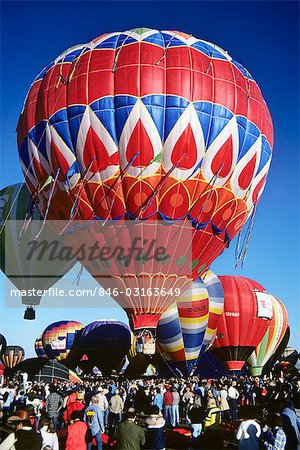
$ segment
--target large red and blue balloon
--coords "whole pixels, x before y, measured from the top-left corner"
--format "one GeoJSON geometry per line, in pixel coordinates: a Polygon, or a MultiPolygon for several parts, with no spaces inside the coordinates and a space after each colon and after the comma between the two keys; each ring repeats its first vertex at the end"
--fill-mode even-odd
{"type": "MultiPolygon", "coordinates": [[[[40,72],[30,88],[18,125],[18,145],[21,164],[27,184],[38,204],[41,213],[49,219],[114,219],[177,221],[181,219],[193,226],[191,241],[192,254],[188,264],[190,276],[183,276],[181,268],[169,275],[148,272],[147,277],[142,268],[135,273],[123,274],[121,279],[111,274],[110,286],[152,287],[154,280],[158,288],[175,281],[182,292],[203,273],[222,252],[243,226],[255,208],[264,188],[272,154],[273,130],[270,114],[258,86],[248,71],[218,46],[178,31],[161,31],[143,28],[105,34],[87,43],[78,45],[65,51],[40,72]]],[[[158,298],[154,303],[150,294],[142,305],[141,298],[133,295],[120,296],[116,299],[129,314],[133,328],[155,327],[161,314],[174,302],[174,296],[158,298]]],[[[183,254],[189,249],[183,236],[180,242],[183,254]]]]}

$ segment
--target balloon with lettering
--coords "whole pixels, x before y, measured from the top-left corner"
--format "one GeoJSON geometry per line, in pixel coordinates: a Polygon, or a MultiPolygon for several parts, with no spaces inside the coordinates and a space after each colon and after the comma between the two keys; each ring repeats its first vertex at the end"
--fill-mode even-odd
{"type": "Polygon", "coordinates": [[[43,346],[42,335],[41,335],[35,340],[34,347],[36,355],[40,358],[47,358],[47,356],[46,354],[43,346]]]}
{"type": "Polygon", "coordinates": [[[21,362],[24,358],[25,352],[23,348],[19,346],[7,346],[5,351],[3,355],[2,356],[2,361],[5,367],[9,369],[11,369],[16,365],[21,362]]]}
{"type": "MultiPolygon", "coordinates": [[[[181,250],[174,272],[166,273],[163,266],[145,272],[143,264],[120,276],[106,270],[110,278],[110,286],[119,288],[119,295],[114,296],[128,313],[133,329],[156,328],[160,316],[174,301],[174,292],[166,296],[161,288],[177,285],[181,292],[206,271],[210,265],[224,250],[250,217],[254,217],[255,210],[264,188],[271,159],[273,143],[273,129],[271,117],[258,85],[248,71],[219,46],[179,31],[161,31],[145,28],[138,28],[123,32],[112,32],[66,50],[40,72],[31,85],[17,127],[20,162],[28,186],[34,197],[43,216],[48,219],[81,220],[157,221],[168,224],[182,221],[189,224],[193,230],[189,240],[184,233],[178,239],[181,250]],[[159,289],[155,300],[150,289],[153,285],[159,289]],[[144,291],[136,294],[143,287],[144,291]]],[[[89,270],[96,276],[94,269],[89,264],[89,270]]]]}
{"type": "Polygon", "coordinates": [[[132,343],[132,333],[129,327],[120,321],[104,319],[106,320],[98,320],[91,323],[86,326],[80,336],[78,343],[78,345],[87,356],[89,363],[98,367],[103,374],[109,375],[113,369],[117,369],[126,355],[130,350],[132,343]]]}
{"type": "Polygon", "coordinates": [[[280,343],[284,336],[288,326],[288,317],[287,312],[282,302],[274,296],[269,295],[273,305],[273,316],[269,323],[267,330],[263,338],[256,348],[247,360],[247,364],[250,368],[250,372],[252,376],[259,376],[262,374],[264,367],[273,354],[275,353],[280,343]]]}
{"type": "Polygon", "coordinates": [[[260,284],[254,281],[244,277],[232,276],[219,276],[224,292],[224,309],[218,326],[216,339],[212,347],[211,351],[219,360],[223,362],[228,370],[234,371],[238,371],[242,369],[246,360],[255,349],[265,334],[268,328],[273,315],[273,304],[270,296],[260,284]]]}
{"type": "MultiPolygon", "coordinates": [[[[38,254],[34,257],[28,257],[28,243],[33,242],[42,226],[42,219],[37,209],[34,210],[32,218],[22,236],[22,233],[26,222],[25,219],[32,205],[32,200],[31,195],[25,183],[20,183],[3,188],[0,192],[0,227],[1,231],[0,236],[0,267],[3,272],[21,293],[22,303],[28,305],[38,305],[41,299],[41,295],[30,295],[30,291],[34,289],[43,291],[48,289],[52,286],[70,270],[77,261],[74,259],[68,260],[61,258],[55,259],[55,273],[49,273],[50,267],[48,258],[38,258],[38,254]]],[[[53,233],[51,237],[57,239],[53,233]]]]}
{"type": "Polygon", "coordinates": [[[61,321],[55,322],[49,325],[44,331],[42,335],[42,340],[44,349],[46,354],[49,359],[54,359],[65,364],[72,363],[73,357],[72,353],[70,354],[74,347],[75,339],[77,335],[84,327],[82,323],[75,321],[68,321],[61,321]]]}
{"type": "Polygon", "coordinates": [[[158,323],[157,334],[157,341],[161,354],[170,364],[174,365],[181,373],[190,375],[196,367],[198,359],[212,339],[214,339],[217,324],[222,312],[223,304],[222,286],[216,275],[210,271],[205,276],[203,281],[200,277],[185,291],[167,311],[163,313],[158,323]]]}
{"type": "Polygon", "coordinates": [[[1,334],[0,335],[0,360],[1,358],[1,357],[5,351],[7,344],[5,337],[1,334]]]}

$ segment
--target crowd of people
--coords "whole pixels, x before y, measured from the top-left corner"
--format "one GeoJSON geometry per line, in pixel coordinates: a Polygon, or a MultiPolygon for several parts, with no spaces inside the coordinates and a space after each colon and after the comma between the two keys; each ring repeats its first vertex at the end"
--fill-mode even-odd
{"type": "Polygon", "coordinates": [[[143,448],[157,450],[172,448],[222,449],[226,447],[253,450],[263,448],[269,450],[300,450],[300,421],[296,413],[300,400],[300,382],[298,377],[255,378],[251,377],[229,378],[224,377],[219,380],[201,379],[194,377],[183,379],[152,379],[128,380],[119,378],[108,380],[94,376],[87,376],[81,384],[55,381],[51,384],[43,382],[24,382],[16,380],[2,380],[0,391],[0,405],[1,431],[0,450],[86,450],[108,448],[135,450],[143,448]]]}

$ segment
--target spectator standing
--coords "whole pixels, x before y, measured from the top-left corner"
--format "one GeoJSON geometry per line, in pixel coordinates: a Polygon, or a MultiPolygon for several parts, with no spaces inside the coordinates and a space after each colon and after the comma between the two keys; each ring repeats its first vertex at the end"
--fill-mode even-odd
{"type": "Polygon", "coordinates": [[[174,387],[172,390],[172,403],[171,407],[172,415],[172,424],[173,428],[174,428],[179,425],[179,412],[180,396],[177,389],[174,387]]]}
{"type": "Polygon", "coordinates": [[[165,421],[158,406],[154,405],[151,409],[151,413],[145,422],[147,429],[146,449],[157,450],[162,450],[166,447],[164,434],[163,432],[163,428],[165,425],[165,421]]]}
{"type": "Polygon", "coordinates": [[[86,408],[84,415],[84,420],[88,426],[90,431],[90,435],[88,439],[88,445],[87,450],[91,450],[93,445],[93,439],[95,439],[97,447],[97,450],[102,450],[102,434],[104,431],[104,427],[103,416],[101,410],[99,406],[99,399],[97,395],[94,395],[91,400],[91,405],[86,408]]]}
{"type": "Polygon", "coordinates": [[[166,387],[166,392],[164,393],[163,400],[164,412],[164,416],[167,427],[173,426],[172,425],[172,406],[173,398],[172,393],[169,386],[166,387]]]}
{"type": "Polygon", "coordinates": [[[136,414],[135,410],[130,407],[125,415],[125,420],[122,422],[117,424],[116,430],[114,435],[117,442],[117,449],[124,450],[140,450],[142,446],[144,446],[146,441],[145,436],[145,432],[143,428],[135,424],[136,414]]]}
{"type": "Polygon", "coordinates": [[[228,390],[228,395],[230,410],[231,419],[234,421],[237,421],[238,419],[238,403],[239,393],[236,388],[236,381],[232,381],[231,385],[228,390]]]}
{"type": "Polygon", "coordinates": [[[46,400],[46,410],[49,418],[53,421],[54,431],[57,431],[58,416],[60,411],[62,408],[63,404],[63,400],[61,396],[57,393],[57,388],[53,386],[52,391],[46,400]]]}

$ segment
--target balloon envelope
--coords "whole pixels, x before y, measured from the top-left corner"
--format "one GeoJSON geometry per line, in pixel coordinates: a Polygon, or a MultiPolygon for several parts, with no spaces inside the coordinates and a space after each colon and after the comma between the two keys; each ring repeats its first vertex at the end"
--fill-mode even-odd
{"type": "Polygon", "coordinates": [[[250,368],[250,372],[252,376],[259,376],[262,374],[264,366],[275,352],[284,336],[288,325],[288,319],[287,312],[282,302],[280,302],[275,296],[269,295],[273,305],[273,315],[266,332],[263,338],[256,348],[247,360],[247,363],[250,368]]]}
{"type": "MultiPolygon", "coordinates": [[[[76,263],[75,259],[67,260],[63,258],[56,258],[55,263],[55,273],[52,274],[52,269],[49,263],[49,258],[45,256],[40,258],[38,253],[32,254],[29,258],[28,244],[35,239],[42,227],[42,219],[40,214],[36,208],[32,214],[32,219],[26,223],[27,227],[25,227],[25,219],[31,208],[32,204],[32,197],[24,182],[3,188],[0,192],[0,207],[3,215],[1,227],[0,242],[0,267],[3,272],[21,293],[22,303],[29,305],[36,305],[40,303],[41,295],[29,295],[29,291],[36,290],[47,290],[69,271],[76,263]]],[[[54,235],[48,228],[47,235],[47,240],[51,243],[51,238],[53,241],[54,235]]],[[[58,243],[57,236],[54,241],[58,243]]]]}
{"type": "Polygon", "coordinates": [[[183,374],[190,374],[195,368],[199,358],[214,337],[218,320],[222,312],[223,301],[221,284],[217,277],[213,272],[209,271],[206,275],[204,281],[199,277],[177,300],[175,304],[171,307],[162,315],[158,324],[157,335],[158,345],[163,357],[171,364],[174,364],[183,374]]]}
{"type": "Polygon", "coordinates": [[[36,355],[40,358],[47,358],[47,356],[46,354],[43,346],[42,335],[41,335],[35,340],[34,347],[36,355]]]}
{"type": "Polygon", "coordinates": [[[220,360],[225,363],[229,370],[241,370],[246,360],[251,354],[262,339],[266,332],[273,315],[273,307],[271,299],[262,286],[256,282],[247,278],[234,276],[219,276],[224,292],[224,310],[220,321],[218,325],[217,336],[212,349],[212,353],[220,360]]]}
{"type": "MultiPolygon", "coordinates": [[[[145,271],[142,264],[139,270],[125,274],[120,278],[107,269],[106,274],[111,277],[107,286],[119,288],[120,294],[115,297],[129,314],[133,328],[155,328],[160,316],[174,301],[174,294],[167,298],[161,293],[154,303],[152,295],[147,295],[141,304],[142,296],[128,295],[127,287],[149,289],[154,283],[159,289],[177,283],[182,291],[206,271],[215,258],[227,247],[252,213],[263,191],[270,164],[273,144],[273,129],[270,114],[257,84],[247,70],[218,46],[178,31],[164,31],[139,28],[128,31],[105,34],[88,43],[77,45],[65,51],[39,73],[29,90],[18,125],[18,145],[21,164],[29,189],[39,200],[39,209],[49,219],[80,219],[121,220],[186,221],[194,228],[190,247],[185,236],[178,239],[182,249],[181,263],[189,269],[190,275],[187,280],[179,266],[176,273],[166,276],[164,270],[145,271]],[[191,259],[185,256],[192,247],[191,259]]],[[[89,263],[88,268],[95,277],[99,276],[99,271],[89,263]]]]}
{"type": "Polygon", "coordinates": [[[98,320],[91,323],[85,327],[80,336],[78,343],[78,347],[88,356],[89,362],[98,367],[103,373],[109,373],[114,369],[118,368],[123,359],[130,350],[132,341],[132,334],[130,329],[128,326],[121,322],[113,320],[98,320]]]}
{"type": "MultiPolygon", "coordinates": [[[[82,323],[75,321],[59,321],[53,323],[46,328],[43,333],[42,338],[43,346],[46,354],[49,359],[54,359],[60,362],[71,363],[72,365],[73,359],[73,349],[75,354],[76,353],[74,345],[77,333],[81,331],[85,327],[82,323]]],[[[75,360],[77,356],[74,355],[75,360]]]]}
{"type": "Polygon", "coordinates": [[[19,346],[7,346],[5,351],[3,355],[2,356],[2,361],[5,367],[9,369],[13,368],[16,365],[21,362],[24,358],[25,352],[23,348],[19,346]]]}

